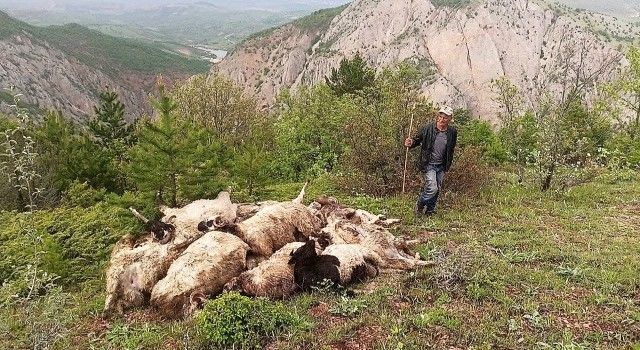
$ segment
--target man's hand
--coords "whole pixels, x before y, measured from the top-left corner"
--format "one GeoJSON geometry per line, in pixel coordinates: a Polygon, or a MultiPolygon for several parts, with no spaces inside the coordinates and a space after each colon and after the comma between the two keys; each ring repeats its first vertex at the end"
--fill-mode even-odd
{"type": "Polygon", "coordinates": [[[407,138],[404,143],[405,147],[411,147],[413,143],[413,139],[411,138],[407,138]]]}

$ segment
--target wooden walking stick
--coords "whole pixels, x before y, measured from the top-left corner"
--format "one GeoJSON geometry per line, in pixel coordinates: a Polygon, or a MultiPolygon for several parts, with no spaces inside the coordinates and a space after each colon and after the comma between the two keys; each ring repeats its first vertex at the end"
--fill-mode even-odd
{"type": "MultiPolygon", "coordinates": [[[[404,169],[403,176],[402,191],[403,195],[405,192],[406,178],[409,149],[410,148],[405,146],[406,147],[405,154],[404,169]]],[[[412,108],[410,120],[410,125],[408,134],[408,138],[412,137],[411,136],[413,121],[414,115],[413,110],[412,108]]]]}

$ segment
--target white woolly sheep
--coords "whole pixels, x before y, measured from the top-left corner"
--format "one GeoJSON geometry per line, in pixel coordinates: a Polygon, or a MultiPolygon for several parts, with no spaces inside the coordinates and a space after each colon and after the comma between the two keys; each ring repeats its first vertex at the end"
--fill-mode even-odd
{"type": "Polygon", "coordinates": [[[335,218],[330,218],[328,225],[322,231],[321,236],[329,241],[333,244],[359,244],[368,248],[374,252],[382,259],[383,263],[380,267],[386,269],[398,269],[405,270],[414,269],[419,266],[423,266],[428,264],[428,262],[420,260],[418,256],[413,256],[404,251],[410,244],[400,239],[396,239],[384,226],[364,222],[360,219],[356,218],[356,220],[341,219],[335,218]]]}
{"type": "Polygon", "coordinates": [[[266,260],[277,250],[289,243],[297,241],[306,241],[308,237],[318,232],[321,227],[321,221],[308,210],[304,205],[291,202],[284,202],[265,207],[252,217],[236,225],[236,234],[250,246],[252,255],[255,256],[258,262],[266,260]]]}
{"type": "Polygon", "coordinates": [[[139,246],[134,247],[135,241],[132,236],[128,235],[118,241],[112,250],[111,258],[106,271],[106,287],[107,291],[104,310],[106,315],[114,313],[121,313],[129,308],[140,306],[146,303],[153,287],[166,273],[170,265],[176,258],[192,241],[186,241],[179,244],[172,243],[164,244],[151,240],[146,241],[139,246]]]}
{"type": "Polygon", "coordinates": [[[227,233],[214,231],[207,233],[188,247],[171,265],[165,277],[154,286],[151,295],[151,304],[167,317],[174,318],[183,316],[191,311],[191,303],[195,293],[207,296],[212,296],[221,292],[225,284],[245,270],[246,266],[246,254],[249,247],[237,237],[227,233]]]}
{"type": "Polygon", "coordinates": [[[181,208],[176,208],[160,207],[164,215],[161,221],[171,224],[175,226],[175,241],[179,243],[180,241],[188,240],[202,236],[202,223],[211,223],[208,228],[219,230],[225,227],[232,227],[237,217],[237,204],[231,203],[229,192],[220,192],[215,200],[197,200],[181,208]]]}
{"type": "Polygon", "coordinates": [[[340,274],[340,284],[345,286],[351,283],[361,282],[377,276],[379,272],[379,266],[383,265],[382,259],[374,252],[368,248],[358,244],[335,244],[327,247],[322,253],[322,255],[337,257],[340,262],[339,268],[340,274]]]}

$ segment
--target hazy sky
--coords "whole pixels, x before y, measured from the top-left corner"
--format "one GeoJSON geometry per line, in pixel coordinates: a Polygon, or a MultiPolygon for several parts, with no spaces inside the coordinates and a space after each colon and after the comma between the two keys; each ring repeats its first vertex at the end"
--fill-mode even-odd
{"type": "MultiPolygon", "coordinates": [[[[126,11],[130,10],[156,8],[171,5],[199,2],[205,2],[225,8],[238,10],[251,9],[275,10],[279,11],[288,10],[313,10],[338,6],[351,1],[349,0],[0,0],[0,9],[11,10],[39,10],[63,12],[70,10],[97,10],[101,9],[126,11]]],[[[640,0],[556,0],[572,7],[583,8],[597,12],[626,17],[637,18],[640,12],[640,0]]]]}
{"type": "Polygon", "coordinates": [[[229,8],[255,7],[269,9],[298,8],[303,7],[324,8],[337,6],[351,1],[348,0],[129,0],[0,0],[0,7],[8,9],[16,9],[45,10],[60,9],[72,7],[84,7],[107,8],[117,7],[122,8],[145,8],[197,2],[204,2],[229,8]]]}

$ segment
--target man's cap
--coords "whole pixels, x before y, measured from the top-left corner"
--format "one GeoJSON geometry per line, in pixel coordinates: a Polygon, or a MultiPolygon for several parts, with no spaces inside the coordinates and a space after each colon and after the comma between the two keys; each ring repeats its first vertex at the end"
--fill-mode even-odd
{"type": "Polygon", "coordinates": [[[452,116],[453,114],[453,109],[450,107],[448,106],[444,106],[440,108],[439,113],[443,113],[447,115],[448,116],[452,116]]]}

